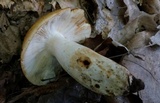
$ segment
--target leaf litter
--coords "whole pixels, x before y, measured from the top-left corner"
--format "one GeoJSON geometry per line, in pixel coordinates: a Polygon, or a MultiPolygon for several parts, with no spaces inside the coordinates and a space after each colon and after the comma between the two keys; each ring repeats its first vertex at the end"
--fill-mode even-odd
{"type": "Polygon", "coordinates": [[[45,0],[9,0],[3,1],[0,1],[0,9],[2,10],[0,13],[0,22],[1,20],[0,29],[0,89],[0,102],[5,103],[47,103],[60,103],[58,102],[67,103],[81,103],[85,102],[90,103],[136,103],[159,103],[160,91],[160,79],[159,60],[160,52],[159,47],[160,43],[158,25],[160,25],[160,0],[152,0],[152,2],[147,0],[87,0],[89,1],[81,0],[45,0]],[[143,80],[145,84],[145,89],[141,91],[136,94],[131,94],[128,96],[111,97],[98,95],[86,89],[79,84],[74,81],[64,72],[60,75],[59,80],[45,86],[39,87],[33,85],[28,82],[25,78],[20,68],[20,54],[22,42],[25,35],[27,31],[36,20],[43,15],[56,9],[65,8],[65,7],[78,8],[84,9],[87,18],[92,27],[92,34],[91,38],[86,39],[83,45],[84,45],[94,50],[100,54],[114,60],[119,63],[128,68],[128,69],[134,76],[139,78],[143,80]],[[86,101],[81,101],[82,97],[86,101]],[[72,82],[67,79],[70,78],[72,82]],[[80,95],[76,95],[77,92],[80,95]],[[63,102],[61,99],[63,96],[63,102]]]}

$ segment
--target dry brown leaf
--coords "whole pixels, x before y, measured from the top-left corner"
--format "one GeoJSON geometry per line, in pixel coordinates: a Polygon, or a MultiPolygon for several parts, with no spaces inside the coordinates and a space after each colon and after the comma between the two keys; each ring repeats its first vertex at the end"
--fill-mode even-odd
{"type": "Polygon", "coordinates": [[[140,11],[137,5],[137,3],[132,0],[123,0],[127,7],[126,15],[124,16],[128,15],[126,16],[129,16],[129,21],[131,21],[135,19],[140,15],[142,11],[140,11]]]}
{"type": "Polygon", "coordinates": [[[101,95],[99,95],[88,90],[78,83],[73,82],[70,86],[60,90],[54,92],[50,94],[42,95],[39,99],[37,103],[99,103],[101,98],[101,95]]]}
{"type": "Polygon", "coordinates": [[[66,7],[75,8],[80,8],[80,0],[53,0],[49,3],[54,7],[52,8],[56,9],[56,3],[58,3],[59,4],[61,8],[68,8],[66,7]]]}
{"type": "MultiPolygon", "coordinates": [[[[95,2],[98,6],[98,9],[96,15],[97,19],[96,17],[94,28],[94,32],[97,32],[93,35],[91,36],[94,37],[98,34],[101,34],[104,39],[108,37],[108,34],[114,26],[115,25],[115,21],[114,16],[117,16],[115,12],[115,8],[117,8],[121,5],[117,5],[119,4],[116,2],[118,0],[114,1],[109,1],[99,0],[95,0],[95,2]]],[[[116,10],[117,13],[120,9],[117,9],[119,10],[116,10]]]]}
{"type": "Polygon", "coordinates": [[[129,99],[123,96],[113,97],[108,97],[106,96],[105,98],[107,102],[108,103],[130,103],[130,101],[128,100],[129,99]]]}
{"type": "Polygon", "coordinates": [[[2,13],[0,17],[0,23],[1,21],[0,26],[0,31],[1,33],[5,31],[7,28],[9,24],[10,26],[10,24],[7,17],[6,17],[5,13],[2,13]]]}
{"type": "Polygon", "coordinates": [[[155,19],[156,15],[150,15],[143,12],[141,15],[140,15],[135,19],[129,22],[125,25],[123,29],[122,29],[117,32],[111,32],[113,33],[108,36],[111,37],[113,40],[123,44],[126,45],[127,42],[136,35],[136,33],[146,30],[149,31],[156,31],[157,29],[157,25],[158,25],[155,20],[154,17],[155,19]],[[145,22],[148,21],[150,22],[145,22]]]}
{"type": "Polygon", "coordinates": [[[146,46],[149,42],[149,38],[155,33],[153,32],[141,32],[137,34],[136,35],[130,42],[127,47],[131,50],[131,54],[126,56],[125,57],[122,62],[122,64],[128,68],[128,69],[134,76],[143,80],[145,84],[145,89],[139,92],[140,97],[143,101],[143,103],[160,103],[160,68],[159,70],[160,62],[159,64],[160,58],[160,47],[150,47],[146,46]]]}
{"type": "Polygon", "coordinates": [[[39,15],[42,11],[42,8],[44,4],[44,0],[24,0],[26,1],[22,0],[13,0],[15,1],[11,0],[0,0],[0,6],[1,4],[3,8],[5,8],[13,9],[14,12],[21,11],[35,11],[39,13],[39,15]],[[12,5],[12,8],[11,7],[12,5]]]}
{"type": "Polygon", "coordinates": [[[11,6],[16,2],[14,2],[11,0],[0,0],[0,5],[4,8],[9,8],[10,10],[11,6]]]}
{"type": "Polygon", "coordinates": [[[84,40],[83,45],[94,50],[97,46],[103,42],[103,40],[101,35],[98,35],[94,38],[89,38],[85,39],[85,42],[84,40]]]}
{"type": "Polygon", "coordinates": [[[9,87],[10,83],[13,83],[15,79],[15,78],[12,72],[10,71],[5,71],[4,73],[1,69],[0,74],[0,103],[7,103],[5,102],[7,98],[6,98],[8,90],[7,92],[8,89],[8,85],[9,87]]]}
{"type": "Polygon", "coordinates": [[[34,86],[26,88],[24,89],[23,87],[23,90],[21,94],[17,95],[7,102],[10,103],[14,103],[19,100],[26,96],[26,95],[30,95],[31,94],[35,96],[39,96],[44,94],[54,92],[59,89],[63,88],[69,85],[70,82],[66,81],[69,79],[67,78],[63,79],[65,78],[61,79],[60,80],[50,84],[48,84],[44,86],[40,86],[38,87],[34,86]],[[63,85],[64,84],[66,85],[63,85]]]}
{"type": "Polygon", "coordinates": [[[160,46],[160,29],[155,35],[150,38],[153,46],[154,45],[156,44],[160,46]]]}
{"type": "Polygon", "coordinates": [[[158,0],[143,0],[143,2],[141,6],[141,9],[146,12],[152,14],[159,13],[160,11],[160,1],[158,0]]]}
{"type": "Polygon", "coordinates": [[[38,12],[39,15],[41,13],[43,8],[42,7],[44,6],[44,2],[45,1],[41,0],[36,1],[38,0],[34,0],[22,1],[24,0],[20,1],[21,0],[17,1],[13,7],[13,11],[15,12],[19,12],[22,11],[20,12],[27,11],[34,11],[38,12]]]}
{"type": "Polygon", "coordinates": [[[124,45],[126,45],[130,40],[132,38],[136,35],[136,33],[146,30],[149,31],[155,31],[158,29],[156,28],[159,24],[159,20],[160,20],[159,14],[153,14],[153,15],[145,13],[145,12],[139,10],[139,9],[136,3],[132,0],[123,0],[127,7],[128,17],[129,15],[129,20],[126,25],[123,25],[124,27],[121,26],[121,27],[116,25],[114,26],[109,34],[109,37],[113,39],[113,40],[118,42],[124,45]]]}
{"type": "Polygon", "coordinates": [[[133,0],[134,3],[135,1],[135,3],[140,5],[141,6],[145,0],[144,1],[142,0],[133,0]]]}
{"type": "Polygon", "coordinates": [[[6,18],[5,14],[2,14],[1,18],[0,19],[2,21],[0,21],[2,24],[0,26],[1,31],[0,34],[0,62],[2,63],[6,63],[10,61],[13,55],[15,55],[19,53],[21,45],[21,42],[18,28],[15,26],[11,26],[8,21],[7,16],[6,18]]]}
{"type": "MultiPolygon", "coordinates": [[[[16,101],[17,101],[24,98],[28,95],[32,95],[25,101],[33,103],[34,100],[34,103],[72,103],[70,102],[74,101],[74,103],[83,103],[77,101],[100,101],[101,95],[94,93],[91,91],[90,91],[78,83],[73,80],[72,78],[67,76],[68,77],[64,77],[55,82],[48,84],[44,86],[34,87],[36,86],[32,87],[26,88],[22,93],[12,98],[13,99],[7,102],[8,103],[16,103],[16,101]],[[38,99],[35,99],[36,98],[38,99]]],[[[89,102],[92,103],[98,103],[96,102],[89,102]]]]}

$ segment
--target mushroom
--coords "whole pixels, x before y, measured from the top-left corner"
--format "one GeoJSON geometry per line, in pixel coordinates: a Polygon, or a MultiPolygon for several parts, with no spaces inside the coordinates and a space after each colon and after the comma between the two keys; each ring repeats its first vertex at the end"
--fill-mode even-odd
{"type": "Polygon", "coordinates": [[[139,90],[144,87],[143,82],[134,78],[129,72],[126,68],[103,56],[84,46],[77,43],[84,40],[84,39],[89,37],[91,33],[91,29],[90,25],[86,21],[84,15],[84,11],[81,9],[73,9],[68,8],[62,9],[50,13],[40,18],[31,28],[28,32],[24,40],[21,56],[21,64],[23,72],[27,79],[32,83],[36,85],[44,85],[51,81],[57,80],[57,76],[61,70],[61,66],[68,74],[81,84],[87,88],[97,93],[111,96],[112,95],[122,95],[125,93],[127,93],[136,86],[136,89],[139,90]]]}

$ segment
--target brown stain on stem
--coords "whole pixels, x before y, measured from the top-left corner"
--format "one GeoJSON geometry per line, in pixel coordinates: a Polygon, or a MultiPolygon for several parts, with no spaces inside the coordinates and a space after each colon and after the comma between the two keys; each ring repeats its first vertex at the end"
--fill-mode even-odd
{"type": "Polygon", "coordinates": [[[78,50],[77,50],[73,56],[71,58],[70,63],[70,67],[73,69],[79,69],[77,70],[82,71],[83,69],[87,69],[91,66],[92,62],[90,58],[87,54],[88,54],[87,51],[89,49],[80,49],[78,50]]]}
{"type": "Polygon", "coordinates": [[[88,69],[91,63],[91,59],[90,61],[89,57],[84,56],[80,56],[82,57],[79,57],[76,61],[79,66],[84,68],[88,69]]]}

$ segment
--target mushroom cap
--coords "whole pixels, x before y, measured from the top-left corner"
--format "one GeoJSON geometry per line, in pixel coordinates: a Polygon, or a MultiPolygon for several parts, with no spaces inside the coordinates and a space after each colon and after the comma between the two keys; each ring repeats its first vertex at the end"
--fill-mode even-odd
{"type": "Polygon", "coordinates": [[[62,34],[63,37],[67,39],[72,41],[77,42],[84,40],[86,38],[90,37],[91,32],[91,28],[89,24],[85,22],[87,21],[86,20],[84,16],[84,11],[81,9],[74,9],[67,8],[59,10],[47,14],[47,15],[41,17],[31,28],[27,33],[24,39],[21,55],[21,64],[22,70],[27,79],[32,83],[36,85],[43,85],[51,81],[53,81],[57,80],[58,75],[62,69],[60,65],[56,59],[47,49],[46,45],[49,39],[55,34],[62,34]]]}

